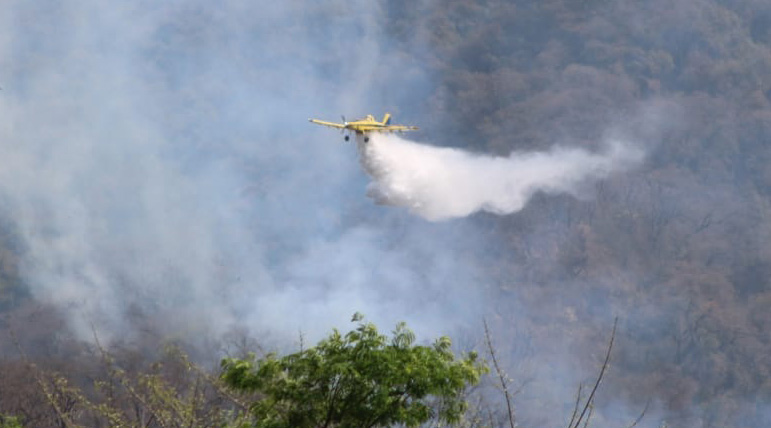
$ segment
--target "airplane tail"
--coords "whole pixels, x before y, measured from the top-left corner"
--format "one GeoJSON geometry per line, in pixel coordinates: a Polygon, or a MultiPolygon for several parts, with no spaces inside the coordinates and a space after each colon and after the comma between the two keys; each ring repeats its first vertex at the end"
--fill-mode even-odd
{"type": "Polygon", "coordinates": [[[385,125],[389,125],[390,123],[391,118],[391,114],[390,113],[386,113],[384,116],[382,123],[385,125]]]}

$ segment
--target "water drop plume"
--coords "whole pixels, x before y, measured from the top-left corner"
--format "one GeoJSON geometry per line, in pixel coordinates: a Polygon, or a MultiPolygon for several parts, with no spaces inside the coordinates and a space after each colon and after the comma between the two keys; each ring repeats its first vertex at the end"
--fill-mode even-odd
{"type": "Polygon", "coordinates": [[[431,221],[435,221],[468,216],[480,210],[502,215],[513,213],[522,209],[534,193],[540,191],[553,194],[566,193],[578,196],[581,185],[588,181],[601,179],[639,164],[643,158],[642,151],[618,139],[606,142],[602,151],[595,153],[579,148],[555,147],[545,152],[512,152],[507,158],[473,154],[459,149],[437,147],[413,142],[394,135],[373,135],[368,143],[359,142],[360,160],[365,170],[373,179],[368,188],[368,195],[381,204],[405,207],[411,212],[431,221]]]}

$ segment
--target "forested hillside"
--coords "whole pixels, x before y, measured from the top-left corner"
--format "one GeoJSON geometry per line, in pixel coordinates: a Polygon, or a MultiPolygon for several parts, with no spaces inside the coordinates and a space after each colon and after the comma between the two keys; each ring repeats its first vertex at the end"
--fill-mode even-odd
{"type": "MultiPolygon", "coordinates": [[[[14,343],[37,365],[72,375],[72,383],[89,384],[102,360],[90,344],[92,333],[103,334],[126,367],[143,368],[158,359],[164,342],[182,343],[200,361],[297,342],[297,330],[315,333],[361,309],[377,319],[403,318],[419,330],[450,332],[462,347],[483,349],[482,318],[489,322],[502,364],[510,375],[519,427],[561,426],[569,420],[578,386],[596,377],[614,318],[620,321],[611,367],[599,390],[592,427],[627,426],[647,407],[641,427],[765,427],[771,425],[771,101],[771,3],[759,0],[543,1],[504,0],[382,1],[372,8],[328,0],[319,4],[250,5],[235,0],[220,9],[201,2],[111,13],[84,0],[57,19],[51,12],[13,2],[7,14],[37,24],[0,30],[1,75],[0,130],[0,302],[0,412],[43,424],[55,422],[14,343]],[[645,151],[645,160],[639,167],[581,187],[581,197],[536,193],[522,211],[503,216],[484,213],[435,225],[389,207],[375,206],[363,195],[366,181],[349,146],[337,145],[324,131],[306,130],[306,116],[338,118],[339,111],[378,114],[390,109],[401,122],[420,125],[419,141],[491,155],[545,151],[557,145],[599,151],[610,139],[622,140],[645,151]],[[88,13],[107,16],[105,23],[62,41],[56,36],[79,26],[88,13]]],[[[491,406],[501,411],[498,393],[492,392],[491,406]]]]}
{"type": "MultiPolygon", "coordinates": [[[[562,2],[451,1],[439,7],[411,12],[406,3],[389,8],[393,22],[388,27],[396,39],[429,65],[439,84],[427,103],[432,109],[432,132],[445,134],[445,139],[479,152],[504,154],[514,150],[544,149],[556,143],[595,147],[611,132],[641,144],[647,149],[646,165],[636,172],[599,183],[587,199],[540,197],[517,216],[477,218],[497,245],[483,261],[499,280],[501,297],[494,311],[502,335],[513,318],[519,325],[514,330],[537,341],[563,341],[576,359],[609,317],[619,315],[623,326],[614,379],[606,385],[608,396],[624,397],[642,406],[648,400],[658,401],[673,419],[672,426],[758,426],[768,423],[771,357],[769,233],[768,165],[771,124],[771,5],[763,2],[696,1],[692,2],[562,2]],[[522,307],[528,309],[526,317],[515,314],[522,307]],[[414,39],[425,41],[415,49],[414,39]]],[[[508,342],[514,351],[523,348],[522,336],[511,334],[508,342]]]]}

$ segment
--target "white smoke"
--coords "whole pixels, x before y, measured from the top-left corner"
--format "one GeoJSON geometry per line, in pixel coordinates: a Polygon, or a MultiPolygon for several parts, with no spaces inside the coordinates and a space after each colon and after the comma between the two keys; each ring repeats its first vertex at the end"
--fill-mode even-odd
{"type": "Polygon", "coordinates": [[[547,152],[512,152],[507,158],[476,155],[458,149],[437,147],[420,144],[391,135],[374,135],[368,143],[359,142],[360,158],[363,167],[374,179],[368,189],[368,195],[379,203],[405,207],[411,212],[431,221],[467,216],[481,210],[497,214],[509,214],[521,210],[535,192],[577,194],[579,183],[604,178],[615,172],[627,169],[639,163],[643,157],[642,151],[621,141],[609,141],[602,153],[592,153],[582,149],[557,147],[547,152]]]}
{"type": "MultiPolygon", "coordinates": [[[[215,4],[206,1],[164,2],[141,1],[121,8],[91,0],[65,2],[12,0],[4,4],[0,19],[0,218],[3,234],[13,234],[19,253],[0,258],[3,263],[12,260],[31,296],[62,313],[68,327],[84,340],[92,338],[94,328],[103,340],[130,339],[133,333],[151,331],[192,340],[218,338],[235,328],[274,334],[293,342],[300,329],[311,342],[335,327],[348,328],[351,314],[359,310],[380,326],[406,320],[419,332],[447,332],[453,323],[479,319],[483,299],[468,285],[480,282],[474,265],[458,265],[456,251],[476,239],[467,229],[431,227],[409,218],[399,219],[404,235],[393,235],[388,211],[373,209],[358,191],[361,177],[351,147],[322,143],[327,131],[305,123],[304,118],[327,111],[359,111],[363,105],[384,104],[371,88],[380,80],[403,87],[407,96],[428,89],[418,64],[403,64],[392,44],[382,43],[380,7],[333,0],[304,8],[292,2],[234,0],[215,4]],[[346,45],[345,53],[328,47],[346,45]],[[446,301],[436,304],[440,290],[446,301]]],[[[411,99],[394,98],[394,104],[409,104],[411,99]]]]}

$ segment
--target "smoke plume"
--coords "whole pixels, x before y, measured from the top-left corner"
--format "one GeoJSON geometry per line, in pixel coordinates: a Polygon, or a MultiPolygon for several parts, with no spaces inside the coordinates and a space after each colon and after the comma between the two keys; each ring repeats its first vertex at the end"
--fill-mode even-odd
{"type": "Polygon", "coordinates": [[[368,195],[379,203],[404,207],[411,212],[431,221],[467,216],[481,210],[497,214],[508,214],[520,211],[535,192],[578,194],[579,184],[587,180],[601,179],[615,172],[632,167],[642,161],[642,151],[621,141],[608,141],[603,152],[595,153],[575,148],[556,147],[547,152],[512,152],[507,158],[478,155],[454,148],[442,148],[419,144],[391,135],[376,135],[367,143],[359,143],[362,166],[374,179],[368,189],[368,195]]]}

